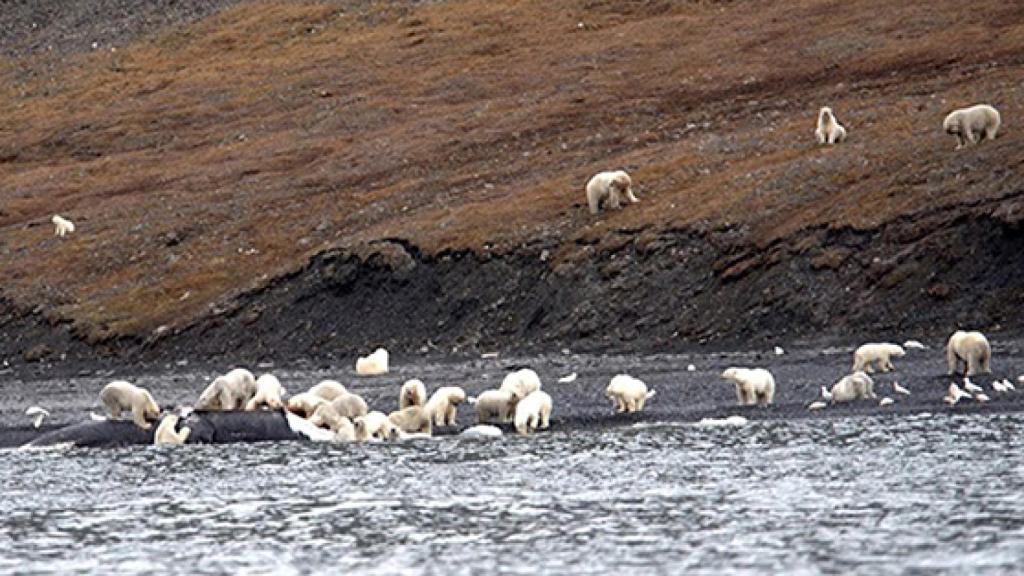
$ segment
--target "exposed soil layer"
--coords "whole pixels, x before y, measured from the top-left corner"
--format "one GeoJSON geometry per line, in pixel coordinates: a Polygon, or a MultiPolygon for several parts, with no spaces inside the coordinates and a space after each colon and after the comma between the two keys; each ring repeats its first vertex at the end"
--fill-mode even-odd
{"type": "Polygon", "coordinates": [[[0,19],[0,253],[0,351],[9,363],[78,359],[85,363],[218,359],[239,362],[309,358],[340,361],[381,343],[398,351],[550,350],[648,352],[767,342],[848,342],[895,337],[907,331],[943,337],[959,325],[1017,335],[1022,324],[1024,133],[1015,127],[1024,115],[1024,7],[996,0],[905,3],[812,0],[707,2],[514,2],[144,2],[15,3],[0,19]],[[940,124],[950,109],[983,101],[999,107],[1005,123],[998,139],[958,151],[940,124]],[[633,173],[641,203],[594,217],[584,208],[582,187],[592,173],[617,166],[633,173]],[[851,134],[842,146],[818,147],[811,136],[817,107],[830,104],[851,134]],[[76,221],[76,233],[56,239],[48,222],[55,211],[76,221]]]}

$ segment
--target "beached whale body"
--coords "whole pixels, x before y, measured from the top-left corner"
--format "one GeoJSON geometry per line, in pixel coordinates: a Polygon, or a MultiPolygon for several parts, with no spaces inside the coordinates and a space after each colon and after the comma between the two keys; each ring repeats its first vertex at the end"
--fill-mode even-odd
{"type": "MultiPolygon", "coordinates": [[[[191,429],[186,444],[213,444],[306,439],[306,437],[291,427],[283,412],[279,411],[196,411],[181,420],[180,426],[186,426],[191,429]]],[[[107,420],[98,422],[92,421],[76,424],[45,433],[26,444],[25,447],[40,447],[60,445],[68,445],[82,447],[109,447],[154,444],[154,429],[143,430],[130,421],[107,420]]]]}

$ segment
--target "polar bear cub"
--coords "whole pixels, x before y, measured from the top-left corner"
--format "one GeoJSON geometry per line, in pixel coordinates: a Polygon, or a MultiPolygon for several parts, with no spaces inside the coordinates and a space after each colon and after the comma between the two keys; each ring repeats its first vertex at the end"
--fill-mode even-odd
{"type": "Polygon", "coordinates": [[[148,391],[124,381],[114,381],[107,384],[99,393],[100,400],[109,412],[112,420],[119,420],[123,411],[131,411],[133,422],[142,429],[148,430],[153,426],[146,420],[159,418],[161,409],[148,391]]]}
{"type": "Polygon", "coordinates": [[[511,392],[515,395],[517,400],[521,399],[541,388],[541,382],[537,373],[533,370],[528,368],[524,368],[506,375],[499,389],[511,392]]]}
{"type": "Polygon", "coordinates": [[[216,378],[207,387],[200,396],[195,406],[196,410],[218,410],[222,411],[233,410],[242,410],[255,395],[257,390],[256,381],[252,373],[246,369],[236,368],[224,375],[216,378]]]}
{"type": "Polygon", "coordinates": [[[378,411],[372,411],[364,416],[357,418],[353,421],[356,441],[363,442],[371,440],[391,440],[397,438],[398,432],[394,424],[389,420],[388,416],[378,411]]]}
{"type": "Polygon", "coordinates": [[[900,346],[896,344],[886,343],[868,343],[857,348],[854,354],[854,360],[851,372],[857,372],[861,371],[869,373],[873,372],[872,364],[877,362],[879,369],[883,372],[888,372],[895,369],[891,361],[891,357],[903,357],[906,351],[900,346]]]}
{"type": "Polygon", "coordinates": [[[875,399],[877,397],[873,390],[873,380],[864,372],[858,371],[846,376],[831,387],[831,395],[833,403],[839,403],[853,401],[859,399],[875,399]]]}
{"type": "Polygon", "coordinates": [[[619,209],[622,203],[628,200],[629,203],[638,203],[639,200],[632,191],[632,180],[628,173],[622,170],[606,171],[593,175],[588,182],[585,190],[590,213],[596,215],[599,211],[602,204],[607,200],[608,205],[614,209],[619,209]]]}
{"type": "Polygon", "coordinates": [[[990,365],[991,349],[987,338],[980,332],[975,331],[969,332],[957,330],[949,339],[947,345],[948,375],[957,372],[961,361],[965,365],[965,376],[971,376],[983,373],[991,373],[990,365]]]}
{"type": "Polygon", "coordinates": [[[827,106],[820,108],[815,132],[815,136],[818,143],[830,145],[845,141],[847,133],[846,129],[837,121],[831,108],[827,106]]]}
{"type": "Polygon", "coordinates": [[[457,413],[458,405],[466,400],[466,393],[461,387],[451,386],[445,386],[437,389],[427,402],[424,407],[435,426],[454,426],[457,422],[457,413]]]}
{"type": "Polygon", "coordinates": [[[432,435],[432,424],[430,416],[422,406],[410,406],[398,411],[391,412],[387,417],[395,427],[402,432],[407,433],[414,433],[432,435]]]}
{"type": "Polygon", "coordinates": [[[736,387],[737,398],[740,405],[750,405],[759,404],[763,406],[773,403],[776,386],[773,375],[766,369],[759,368],[751,369],[735,367],[731,367],[722,372],[722,378],[733,381],[736,387]]]}
{"type": "Polygon", "coordinates": [[[417,379],[410,379],[403,384],[400,391],[399,400],[399,408],[404,409],[410,406],[423,406],[427,400],[427,395],[426,388],[423,382],[417,379]]]}
{"type": "Polygon", "coordinates": [[[55,236],[62,237],[69,233],[73,233],[75,229],[73,222],[58,215],[54,215],[51,220],[55,227],[55,236]]]}
{"type": "Polygon", "coordinates": [[[482,393],[477,397],[469,399],[470,404],[475,404],[479,424],[493,423],[506,423],[512,421],[519,398],[510,390],[489,390],[482,393]]]}
{"type": "Polygon", "coordinates": [[[552,408],[552,398],[545,392],[538,390],[531,393],[517,403],[515,411],[514,424],[518,433],[524,436],[528,435],[538,428],[545,429],[549,428],[549,421],[552,408]]]}
{"type": "Polygon", "coordinates": [[[943,123],[943,130],[947,133],[956,136],[958,143],[956,149],[958,150],[968,144],[974,144],[983,139],[994,140],[1001,124],[1001,117],[999,112],[992,106],[985,104],[980,104],[971,107],[955,110],[945,117],[943,123]]]}
{"type": "Polygon", "coordinates": [[[271,374],[263,374],[256,381],[256,394],[245,404],[245,410],[251,411],[266,407],[272,410],[278,410],[282,409],[284,405],[282,397],[286,392],[278,379],[271,374]]]}
{"type": "Polygon", "coordinates": [[[642,411],[646,400],[654,396],[656,391],[649,391],[645,383],[640,380],[625,374],[620,374],[613,377],[606,389],[606,396],[612,403],[617,413],[626,412],[630,413],[642,411]]]}
{"type": "Polygon", "coordinates": [[[185,443],[192,430],[188,427],[184,427],[179,431],[174,431],[180,419],[178,415],[174,414],[170,414],[162,419],[154,435],[154,445],[179,445],[185,443]]]}
{"type": "Polygon", "coordinates": [[[328,401],[332,401],[337,397],[348,393],[347,388],[339,382],[332,380],[323,380],[308,390],[309,394],[319,396],[328,401]]]}
{"type": "Polygon", "coordinates": [[[389,352],[383,348],[377,348],[374,352],[367,356],[358,358],[356,364],[356,371],[358,375],[365,376],[371,376],[387,374],[389,367],[389,352]]]}

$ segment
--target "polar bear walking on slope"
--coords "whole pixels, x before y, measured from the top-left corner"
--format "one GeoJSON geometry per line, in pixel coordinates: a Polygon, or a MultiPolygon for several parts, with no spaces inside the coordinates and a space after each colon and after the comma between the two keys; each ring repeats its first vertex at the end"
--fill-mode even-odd
{"type": "Polygon", "coordinates": [[[55,227],[55,235],[59,237],[64,237],[66,234],[75,232],[75,226],[72,221],[66,219],[59,215],[54,215],[51,220],[55,227]]]}
{"type": "Polygon", "coordinates": [[[888,343],[868,343],[857,348],[854,354],[854,362],[851,372],[857,372],[862,371],[868,373],[873,372],[872,364],[877,362],[879,369],[883,372],[888,372],[895,369],[891,361],[891,357],[903,357],[906,351],[899,345],[888,343]]]}
{"type": "Polygon", "coordinates": [[[758,404],[765,406],[773,403],[776,387],[774,377],[768,370],[760,368],[751,369],[734,367],[730,367],[722,373],[722,377],[735,383],[738,402],[742,405],[753,405],[758,404]]]}
{"type": "Polygon", "coordinates": [[[965,376],[971,376],[983,373],[991,373],[990,365],[991,349],[987,338],[980,332],[974,331],[970,332],[956,331],[949,339],[947,346],[948,374],[953,375],[958,369],[961,361],[965,365],[965,376]]]}
{"type": "Polygon", "coordinates": [[[599,211],[602,203],[607,200],[609,206],[614,209],[619,209],[624,201],[638,204],[639,200],[632,191],[632,179],[624,170],[601,172],[593,176],[586,185],[586,195],[590,213],[596,215],[599,211]]]}
{"type": "Polygon", "coordinates": [[[143,388],[135,386],[125,381],[115,381],[104,386],[99,395],[101,401],[109,412],[112,420],[119,420],[123,411],[131,411],[133,422],[142,429],[149,430],[153,426],[146,420],[159,418],[161,410],[149,392],[143,388]]]}
{"type": "Polygon", "coordinates": [[[846,129],[837,121],[831,108],[829,107],[822,107],[819,111],[815,135],[816,139],[819,144],[826,144],[831,145],[845,141],[847,133],[846,129]]]}
{"type": "Polygon", "coordinates": [[[974,144],[983,139],[994,140],[1001,124],[1001,117],[999,113],[994,107],[984,104],[980,104],[971,107],[955,110],[946,116],[943,122],[943,128],[946,133],[957,136],[957,151],[968,144],[974,144]]]}

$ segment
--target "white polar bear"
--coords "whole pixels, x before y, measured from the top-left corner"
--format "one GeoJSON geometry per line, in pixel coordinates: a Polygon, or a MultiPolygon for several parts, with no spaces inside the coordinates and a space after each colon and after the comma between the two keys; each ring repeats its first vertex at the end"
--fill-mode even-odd
{"type": "Polygon", "coordinates": [[[160,408],[148,391],[140,387],[135,386],[125,381],[114,381],[107,384],[99,393],[100,400],[109,412],[112,420],[119,420],[123,411],[131,411],[133,422],[141,428],[147,430],[153,426],[146,419],[158,419],[161,412],[160,408]]]}
{"type": "Polygon", "coordinates": [[[339,396],[348,393],[347,388],[339,382],[332,380],[323,380],[308,390],[307,392],[313,395],[319,396],[328,401],[332,401],[339,396]]]}
{"type": "MultiPolygon", "coordinates": [[[[313,414],[309,419],[310,423],[317,427],[329,429],[336,432],[347,425],[351,427],[352,423],[348,416],[338,411],[333,402],[318,405],[313,414]]],[[[358,416],[366,416],[365,411],[358,416]]]]}
{"type": "Polygon", "coordinates": [[[508,374],[505,376],[499,389],[511,392],[516,396],[517,400],[521,399],[533,392],[540,390],[541,386],[541,382],[537,373],[531,369],[525,368],[508,374]]]}
{"type": "Polygon", "coordinates": [[[831,398],[833,403],[849,402],[859,399],[876,399],[877,397],[873,390],[873,380],[864,372],[858,371],[844,377],[831,387],[831,398]]]}
{"type": "Polygon", "coordinates": [[[335,398],[329,403],[335,411],[341,416],[349,418],[354,418],[366,415],[368,412],[368,404],[360,395],[352,393],[346,393],[335,398]]]}
{"type": "Polygon", "coordinates": [[[430,416],[422,406],[410,406],[401,410],[392,412],[388,415],[388,419],[402,432],[407,433],[414,433],[432,435],[432,424],[430,416]]]}
{"type": "Polygon", "coordinates": [[[75,230],[75,226],[73,222],[58,215],[54,215],[51,220],[55,227],[55,236],[62,237],[69,233],[73,233],[75,230]]]}
{"type": "Polygon", "coordinates": [[[282,397],[286,392],[278,379],[271,374],[263,374],[256,381],[256,394],[245,404],[245,410],[250,411],[256,410],[264,407],[274,410],[278,410],[282,409],[284,405],[282,397]]]}
{"type": "Polygon", "coordinates": [[[244,409],[250,400],[255,396],[257,388],[255,378],[251,372],[245,369],[237,368],[215,379],[207,387],[200,396],[195,406],[197,410],[223,411],[244,409]]]}
{"type": "Polygon", "coordinates": [[[356,437],[355,426],[351,420],[342,416],[334,429],[335,434],[333,438],[333,442],[339,443],[356,442],[356,437]]]}
{"type": "Polygon", "coordinates": [[[958,330],[949,338],[947,346],[948,374],[952,375],[958,370],[960,361],[965,364],[965,376],[972,376],[983,373],[987,374],[991,372],[990,366],[991,350],[988,340],[982,333],[977,331],[967,332],[958,330]]]}
{"type": "Polygon", "coordinates": [[[721,377],[735,382],[738,401],[741,405],[750,405],[759,404],[763,406],[773,403],[776,385],[773,375],[766,369],[758,368],[752,369],[733,367],[724,370],[721,377]]]}
{"type": "Polygon", "coordinates": [[[187,426],[176,432],[175,429],[180,419],[178,415],[170,414],[162,419],[154,435],[154,445],[177,445],[184,444],[190,434],[191,429],[187,426]]]}
{"type": "Polygon", "coordinates": [[[363,442],[373,440],[392,440],[398,438],[398,431],[394,424],[389,420],[388,416],[378,411],[371,411],[364,416],[356,418],[353,422],[355,430],[355,435],[356,441],[363,442]]]}
{"type": "Polygon", "coordinates": [[[293,396],[289,398],[286,404],[287,411],[307,419],[311,417],[319,406],[329,402],[322,397],[305,392],[293,396]]]}
{"type": "Polygon", "coordinates": [[[358,375],[365,376],[371,376],[387,374],[389,366],[389,352],[383,348],[377,348],[374,352],[367,356],[358,358],[356,364],[356,371],[358,375]]]}
{"type": "Polygon", "coordinates": [[[632,180],[628,173],[622,170],[616,171],[605,171],[594,175],[588,182],[585,189],[589,209],[591,214],[596,215],[599,211],[602,203],[607,200],[610,207],[614,209],[619,209],[622,203],[627,200],[631,203],[638,203],[639,199],[634,194],[632,190],[632,180]]]}
{"type": "Polygon", "coordinates": [[[851,372],[856,372],[863,371],[869,373],[873,372],[872,364],[877,362],[879,369],[883,372],[888,372],[895,369],[891,361],[891,357],[903,357],[906,351],[900,346],[896,344],[886,343],[866,343],[857,348],[854,354],[854,360],[851,372]]]}
{"type": "Polygon", "coordinates": [[[837,121],[831,108],[829,107],[822,107],[819,111],[815,135],[816,139],[819,144],[826,144],[831,145],[845,141],[847,133],[846,129],[837,121]]]}
{"type": "Polygon", "coordinates": [[[1001,124],[1001,115],[992,105],[980,104],[971,107],[955,110],[946,116],[943,122],[943,128],[945,132],[956,136],[958,143],[956,149],[959,150],[967,144],[975,144],[986,138],[993,141],[1001,124]]]}
{"type": "Polygon", "coordinates": [[[616,412],[626,412],[630,413],[642,411],[646,400],[654,396],[657,392],[653,391],[648,392],[646,384],[640,380],[625,374],[620,374],[613,377],[606,389],[606,397],[612,402],[616,412]]]}
{"type": "Polygon", "coordinates": [[[404,409],[410,406],[423,406],[427,400],[427,395],[426,388],[423,382],[417,379],[410,379],[403,384],[400,391],[399,400],[399,408],[404,409]]]}
{"type": "Polygon", "coordinates": [[[460,387],[448,386],[437,389],[427,402],[424,407],[435,426],[454,426],[457,421],[457,406],[466,400],[466,396],[465,391],[460,387]]]}
{"type": "Polygon", "coordinates": [[[538,428],[545,429],[549,428],[549,421],[552,408],[552,399],[547,393],[538,390],[531,393],[517,403],[515,411],[514,424],[517,431],[520,435],[526,436],[538,428]]]}
{"type": "Polygon", "coordinates": [[[508,390],[489,390],[482,393],[477,397],[469,399],[470,404],[475,404],[479,424],[494,423],[507,423],[512,421],[518,401],[516,394],[508,390]]]}

